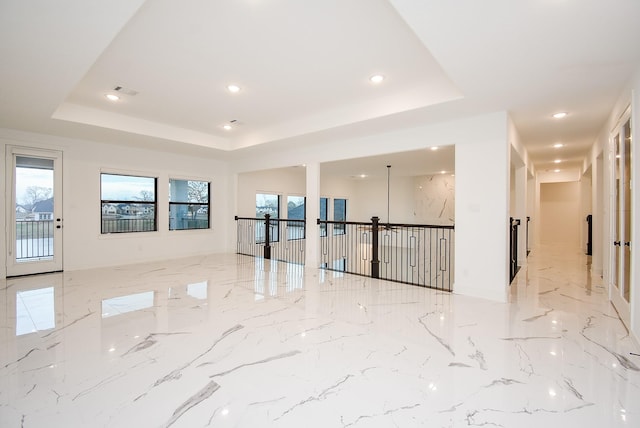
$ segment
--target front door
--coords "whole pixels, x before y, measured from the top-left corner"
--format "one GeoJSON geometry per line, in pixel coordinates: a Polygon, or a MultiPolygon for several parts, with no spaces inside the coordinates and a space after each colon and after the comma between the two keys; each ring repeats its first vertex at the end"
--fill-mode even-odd
{"type": "Polygon", "coordinates": [[[7,277],[59,271],[63,270],[62,243],[63,232],[62,225],[62,152],[9,146],[6,155],[6,194],[11,195],[7,210],[6,220],[7,242],[7,277]]]}

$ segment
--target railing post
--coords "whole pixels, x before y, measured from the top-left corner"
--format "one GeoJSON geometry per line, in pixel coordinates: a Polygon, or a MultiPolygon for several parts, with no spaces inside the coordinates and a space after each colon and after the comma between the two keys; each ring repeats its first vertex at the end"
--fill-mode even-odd
{"type": "Polygon", "coordinates": [[[375,215],[372,219],[372,250],[371,273],[371,278],[379,278],[379,269],[380,263],[378,251],[378,238],[379,218],[375,215]]]}
{"type": "Polygon", "coordinates": [[[266,259],[270,259],[271,257],[270,235],[270,214],[265,214],[265,236],[264,257],[266,259]]]}
{"type": "Polygon", "coordinates": [[[592,255],[592,214],[588,214],[590,215],[587,215],[586,220],[588,224],[588,231],[587,236],[588,234],[587,246],[587,250],[586,254],[588,255],[592,255]]]}
{"type": "Polygon", "coordinates": [[[517,255],[518,243],[518,227],[520,224],[520,219],[515,219],[512,217],[510,217],[509,233],[510,233],[509,259],[510,267],[510,282],[512,282],[516,275],[518,270],[518,259],[517,255]]]}

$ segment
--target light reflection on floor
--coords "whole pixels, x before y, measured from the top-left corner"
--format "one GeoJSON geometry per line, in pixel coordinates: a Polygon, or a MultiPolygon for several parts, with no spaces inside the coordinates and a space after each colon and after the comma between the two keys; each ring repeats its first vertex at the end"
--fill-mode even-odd
{"type": "Polygon", "coordinates": [[[394,283],[234,255],[221,255],[13,279],[0,282],[0,350],[0,427],[48,427],[267,426],[290,427],[484,426],[529,427],[581,426],[590,427],[640,426],[640,358],[631,354],[638,351],[608,300],[600,278],[591,278],[587,256],[550,247],[532,252],[510,289],[511,303],[499,303],[394,283]]]}

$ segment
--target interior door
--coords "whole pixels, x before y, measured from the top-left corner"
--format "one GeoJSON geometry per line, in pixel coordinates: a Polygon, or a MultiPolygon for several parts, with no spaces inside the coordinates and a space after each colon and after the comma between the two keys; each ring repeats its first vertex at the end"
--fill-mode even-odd
{"type": "Polygon", "coordinates": [[[613,222],[612,275],[611,282],[613,286],[610,291],[611,300],[626,325],[630,324],[630,297],[632,292],[631,277],[631,229],[632,207],[631,198],[632,156],[631,147],[632,135],[630,118],[628,114],[623,117],[622,124],[614,133],[613,142],[614,157],[613,162],[614,179],[612,183],[614,196],[612,222],[613,222]]]}
{"type": "Polygon", "coordinates": [[[620,189],[622,178],[622,174],[620,166],[620,161],[622,148],[620,142],[620,134],[617,132],[613,139],[614,153],[613,167],[614,175],[613,187],[614,199],[614,208],[612,217],[613,227],[613,247],[612,252],[613,256],[612,283],[615,287],[614,293],[619,295],[619,284],[621,261],[620,243],[622,239],[622,224],[620,221],[620,209],[622,205],[622,197],[620,189]]]}
{"type": "Polygon", "coordinates": [[[629,304],[631,291],[631,230],[632,226],[631,221],[632,215],[631,182],[631,143],[632,139],[631,132],[630,119],[628,119],[623,127],[623,141],[622,145],[623,151],[621,159],[621,164],[623,171],[623,179],[622,188],[624,204],[621,210],[621,214],[623,225],[623,233],[620,245],[622,262],[621,273],[622,295],[626,303],[629,304]]]}
{"type": "Polygon", "coordinates": [[[7,245],[7,277],[50,272],[62,271],[63,265],[62,242],[63,238],[62,195],[62,152],[9,146],[6,155],[6,194],[11,195],[6,217],[7,245]]]}

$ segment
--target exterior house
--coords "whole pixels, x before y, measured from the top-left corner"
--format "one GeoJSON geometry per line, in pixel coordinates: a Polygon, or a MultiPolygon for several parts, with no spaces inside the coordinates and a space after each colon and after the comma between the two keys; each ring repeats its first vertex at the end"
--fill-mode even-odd
{"type": "Polygon", "coordinates": [[[53,220],[54,204],[54,199],[50,198],[45,200],[34,203],[32,210],[33,215],[32,219],[35,221],[46,221],[53,220]]]}
{"type": "Polygon", "coordinates": [[[21,205],[16,205],[16,218],[19,219],[25,218],[29,212],[26,208],[21,205]]]}
{"type": "Polygon", "coordinates": [[[102,213],[106,215],[116,215],[117,213],[117,207],[113,204],[103,204],[102,209],[102,213]]]}

